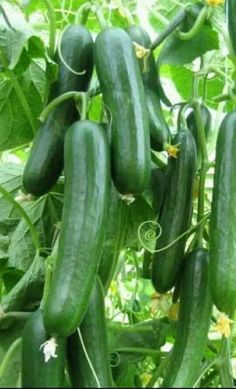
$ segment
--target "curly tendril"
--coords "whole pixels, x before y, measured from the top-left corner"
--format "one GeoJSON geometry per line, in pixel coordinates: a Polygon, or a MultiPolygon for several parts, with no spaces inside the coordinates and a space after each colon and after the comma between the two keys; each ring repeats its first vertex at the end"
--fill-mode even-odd
{"type": "Polygon", "coordinates": [[[62,37],[65,32],[68,27],[69,29],[69,26],[67,26],[62,32],[62,34],[60,36],[58,46],[58,54],[61,61],[66,68],[72,73],[76,75],[82,75],[86,73],[86,70],[81,71],[83,72],[78,72],[70,67],[69,65],[64,58],[62,54],[61,47],[61,45],[62,37]]]}
{"type": "Polygon", "coordinates": [[[155,252],[149,248],[144,242],[143,237],[146,241],[147,242],[155,242],[158,240],[162,233],[162,228],[160,224],[157,221],[149,220],[140,224],[138,228],[138,238],[144,248],[148,251],[152,253],[155,252]],[[143,233],[143,229],[145,225],[153,226],[147,230],[144,232],[143,233]],[[159,233],[158,231],[159,228],[159,233]]]}

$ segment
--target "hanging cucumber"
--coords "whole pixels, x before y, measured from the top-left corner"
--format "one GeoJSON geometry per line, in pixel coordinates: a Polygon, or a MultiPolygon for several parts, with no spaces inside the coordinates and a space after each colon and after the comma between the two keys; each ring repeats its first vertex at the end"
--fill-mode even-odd
{"type": "Polygon", "coordinates": [[[67,349],[68,368],[73,388],[109,388],[113,387],[112,377],[110,364],[106,326],[104,301],[104,297],[102,285],[100,280],[97,276],[85,316],[79,328],[79,332],[77,331],[68,338],[67,349]],[[87,356],[85,353],[86,349],[87,356]]]}
{"type": "Polygon", "coordinates": [[[109,143],[103,128],[95,122],[85,120],[74,123],[67,131],[65,139],[65,191],[61,230],[58,253],[51,289],[45,304],[44,320],[47,331],[52,336],[68,336],[72,334],[81,322],[86,311],[102,252],[106,224],[107,208],[109,203],[110,177],[110,164],[109,143]]]}
{"type": "Polygon", "coordinates": [[[111,120],[111,126],[112,172],[113,178],[116,188],[123,194],[136,194],[142,192],[148,185],[150,174],[150,143],[149,136],[148,115],[145,100],[145,94],[140,71],[132,42],[128,34],[123,29],[112,27],[105,29],[99,33],[95,42],[95,61],[97,73],[104,101],[111,120]]]}
{"type": "Polygon", "coordinates": [[[208,256],[207,250],[199,248],[187,255],[184,262],[183,273],[181,279],[180,306],[176,337],[175,341],[163,382],[162,387],[169,388],[188,388],[193,387],[198,377],[204,352],[205,345],[209,328],[212,309],[212,302],[209,283],[208,256]]]}
{"type": "Polygon", "coordinates": [[[124,242],[126,227],[127,205],[125,201],[120,198],[117,191],[112,184],[108,216],[106,222],[106,233],[104,242],[103,247],[103,251],[101,259],[99,266],[98,273],[102,282],[105,292],[108,290],[116,269],[119,256],[121,250],[124,244],[124,242]]]}
{"type": "Polygon", "coordinates": [[[226,0],[226,5],[225,3],[227,18],[226,16],[227,21],[228,31],[229,35],[232,45],[235,57],[236,55],[236,28],[235,21],[236,9],[236,5],[235,0],[226,0]]]}
{"type": "MultiPolygon", "coordinates": [[[[148,53],[143,57],[138,59],[139,65],[141,70],[144,86],[149,119],[151,142],[152,148],[156,150],[163,150],[164,143],[168,142],[170,136],[170,132],[163,113],[161,106],[160,99],[158,93],[158,86],[157,82],[158,80],[157,69],[153,52],[150,51],[148,55],[148,53]]],[[[140,26],[134,26],[129,27],[127,31],[131,38],[133,42],[141,46],[146,49],[150,49],[151,43],[150,37],[146,31],[140,26]]]]}
{"type": "MultiPolygon", "coordinates": [[[[179,144],[179,152],[176,158],[170,158],[167,168],[166,177],[166,184],[164,202],[160,216],[158,221],[162,229],[161,234],[156,244],[156,251],[167,246],[187,230],[190,226],[193,203],[193,194],[194,178],[196,170],[196,146],[193,136],[190,131],[187,129],[179,132],[173,139],[173,144],[179,144]]],[[[187,236],[185,236],[170,247],[163,251],[154,253],[152,267],[152,281],[155,288],[159,293],[164,293],[171,289],[174,285],[182,264],[187,236]]]]}
{"type": "Polygon", "coordinates": [[[48,340],[48,335],[44,327],[43,318],[43,311],[40,309],[35,311],[26,323],[23,330],[22,341],[22,388],[58,388],[63,387],[64,379],[65,360],[66,348],[66,343],[65,339],[58,339],[58,346],[56,350],[57,358],[52,358],[47,362],[45,362],[44,354],[40,348],[42,344],[48,340]]]}
{"type": "Polygon", "coordinates": [[[227,114],[220,126],[217,139],[215,168],[212,204],[212,208],[210,220],[210,272],[211,286],[213,297],[213,301],[218,309],[230,315],[236,307],[236,231],[235,227],[236,213],[236,155],[235,151],[236,137],[236,109],[227,114]]]}
{"type": "MultiPolygon", "coordinates": [[[[28,159],[25,168],[23,176],[23,185],[26,192],[39,196],[48,192],[56,182],[62,172],[63,166],[63,148],[65,132],[68,126],[77,118],[77,114],[74,102],[67,100],[50,112],[48,117],[39,129],[35,139],[28,159]]],[[[61,42],[61,54],[63,61],[58,53],[55,59],[58,64],[58,80],[51,86],[50,100],[66,92],[73,91],[86,91],[88,87],[92,74],[93,66],[93,40],[89,31],[84,26],[72,25],[67,28],[62,37],[61,42]],[[69,67],[65,66],[64,61],[69,67]],[[83,74],[77,75],[82,72],[83,74]]]]}

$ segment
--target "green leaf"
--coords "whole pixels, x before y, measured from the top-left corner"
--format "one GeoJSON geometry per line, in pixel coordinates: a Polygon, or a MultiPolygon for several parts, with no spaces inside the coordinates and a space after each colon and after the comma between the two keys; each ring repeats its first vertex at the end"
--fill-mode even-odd
{"type": "Polygon", "coordinates": [[[192,39],[186,40],[180,40],[177,35],[173,34],[168,38],[164,44],[160,53],[159,60],[160,67],[163,64],[182,65],[191,63],[196,58],[201,56],[205,53],[212,50],[217,50],[219,47],[219,41],[217,32],[212,29],[210,25],[206,24],[202,26],[202,27],[199,33],[196,34],[192,39]]]}
{"type": "MultiPolygon", "coordinates": [[[[2,186],[9,192],[14,196],[16,195],[19,190],[21,186],[23,169],[23,166],[19,164],[8,163],[0,164],[0,185],[2,186]]],[[[4,225],[4,221],[11,216],[13,211],[13,207],[11,203],[0,193],[0,220],[3,224],[0,224],[0,233],[7,234],[9,230],[7,229],[3,233],[1,228],[5,226],[4,225]]]]}

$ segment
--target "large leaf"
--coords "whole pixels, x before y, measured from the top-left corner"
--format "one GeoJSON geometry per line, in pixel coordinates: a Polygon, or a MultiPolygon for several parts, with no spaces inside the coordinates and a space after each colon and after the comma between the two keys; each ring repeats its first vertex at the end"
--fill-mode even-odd
{"type": "MultiPolygon", "coordinates": [[[[21,186],[23,169],[23,165],[12,163],[6,163],[0,165],[0,185],[4,187],[10,193],[14,198],[21,186]]],[[[13,206],[6,197],[0,194],[0,221],[4,221],[3,222],[11,216],[13,211],[13,206]]],[[[0,234],[2,233],[5,235],[1,227],[4,227],[4,223],[2,226],[0,224],[0,234]]],[[[8,232],[8,229],[5,229],[6,233],[8,232]]]]}

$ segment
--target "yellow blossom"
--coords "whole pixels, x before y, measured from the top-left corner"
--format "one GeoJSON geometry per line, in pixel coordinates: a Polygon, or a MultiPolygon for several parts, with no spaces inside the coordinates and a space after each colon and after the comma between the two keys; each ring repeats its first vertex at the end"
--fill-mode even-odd
{"type": "Polygon", "coordinates": [[[214,7],[216,7],[224,4],[224,0],[207,0],[206,3],[207,1],[207,5],[214,7]]]}
{"type": "Polygon", "coordinates": [[[167,152],[169,157],[178,158],[178,154],[180,151],[179,146],[178,148],[179,144],[174,145],[168,144],[166,144],[165,148],[167,152]]]}
{"type": "Polygon", "coordinates": [[[168,316],[170,320],[176,321],[178,320],[179,310],[179,303],[174,303],[176,304],[172,304],[168,312],[168,316]]]}
{"type": "Polygon", "coordinates": [[[231,333],[230,324],[234,322],[226,315],[225,314],[221,314],[219,317],[217,322],[215,326],[214,325],[214,330],[215,330],[226,337],[227,338],[229,337],[231,333]]]}

